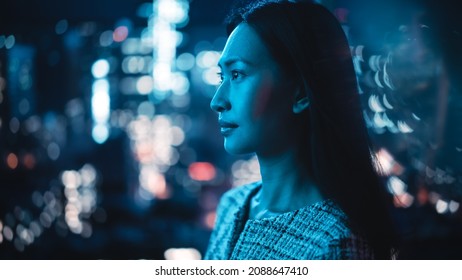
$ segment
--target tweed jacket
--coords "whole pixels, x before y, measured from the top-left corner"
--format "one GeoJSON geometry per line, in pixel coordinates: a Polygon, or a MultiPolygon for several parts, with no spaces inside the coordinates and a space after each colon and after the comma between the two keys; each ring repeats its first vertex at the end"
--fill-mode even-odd
{"type": "Polygon", "coordinates": [[[373,253],[365,239],[353,233],[348,226],[348,219],[344,212],[331,200],[325,200],[294,211],[267,218],[255,220],[248,219],[251,198],[256,194],[261,187],[261,181],[236,188],[230,190],[223,195],[218,206],[216,223],[210,239],[208,248],[204,259],[252,259],[256,260],[275,259],[373,259],[373,253]]]}

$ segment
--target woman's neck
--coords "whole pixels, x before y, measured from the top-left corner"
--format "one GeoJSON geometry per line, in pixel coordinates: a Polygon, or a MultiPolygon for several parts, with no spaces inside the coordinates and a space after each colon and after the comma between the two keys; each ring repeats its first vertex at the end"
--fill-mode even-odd
{"type": "Polygon", "coordinates": [[[266,157],[258,156],[262,180],[262,188],[257,198],[259,211],[266,210],[275,213],[283,213],[293,211],[320,201],[324,199],[319,189],[308,175],[308,171],[304,169],[304,165],[299,162],[295,152],[287,152],[278,156],[266,157]]]}

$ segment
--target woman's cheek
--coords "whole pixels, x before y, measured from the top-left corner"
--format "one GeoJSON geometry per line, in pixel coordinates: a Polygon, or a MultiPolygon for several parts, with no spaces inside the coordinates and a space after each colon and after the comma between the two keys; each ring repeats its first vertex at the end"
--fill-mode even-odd
{"type": "Polygon", "coordinates": [[[257,118],[264,114],[265,111],[267,111],[268,106],[273,93],[273,84],[271,79],[263,79],[256,89],[255,97],[258,102],[255,102],[254,115],[255,118],[257,118]]]}

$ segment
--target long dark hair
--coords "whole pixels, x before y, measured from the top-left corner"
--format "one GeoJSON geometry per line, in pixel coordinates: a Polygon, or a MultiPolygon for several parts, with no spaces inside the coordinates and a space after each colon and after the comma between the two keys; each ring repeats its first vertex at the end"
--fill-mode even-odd
{"type": "Polygon", "coordinates": [[[258,0],[232,10],[227,19],[227,31],[229,35],[239,23],[244,22],[254,28],[284,71],[290,76],[295,78],[297,83],[310,99],[310,106],[306,116],[305,127],[309,130],[304,145],[307,152],[305,158],[307,168],[325,196],[336,201],[349,218],[351,228],[366,237],[374,251],[376,259],[390,259],[393,240],[392,224],[389,214],[389,205],[383,184],[374,167],[375,158],[371,150],[371,146],[361,109],[355,73],[353,68],[349,46],[342,28],[334,16],[323,6],[304,1],[258,0]]]}

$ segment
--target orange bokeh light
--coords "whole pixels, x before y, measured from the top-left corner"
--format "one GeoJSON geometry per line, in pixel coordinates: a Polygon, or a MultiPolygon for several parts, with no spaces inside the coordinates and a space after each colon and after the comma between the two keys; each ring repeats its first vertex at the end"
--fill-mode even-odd
{"type": "Polygon", "coordinates": [[[18,160],[17,156],[13,153],[9,153],[11,154],[8,154],[7,159],[7,164],[9,168],[13,169],[17,168],[18,164],[18,160]]]}
{"type": "Polygon", "coordinates": [[[23,163],[25,167],[29,169],[33,169],[35,167],[36,161],[35,157],[31,154],[27,153],[29,154],[24,155],[23,159],[23,163]]]}
{"type": "Polygon", "coordinates": [[[203,222],[205,226],[209,229],[213,229],[215,225],[216,219],[216,212],[214,211],[210,211],[212,212],[208,212],[204,217],[203,222]]]}
{"type": "Polygon", "coordinates": [[[189,176],[193,179],[197,181],[209,181],[215,178],[216,174],[216,172],[215,168],[211,163],[207,162],[195,162],[190,165],[188,169],[189,176]]]}

